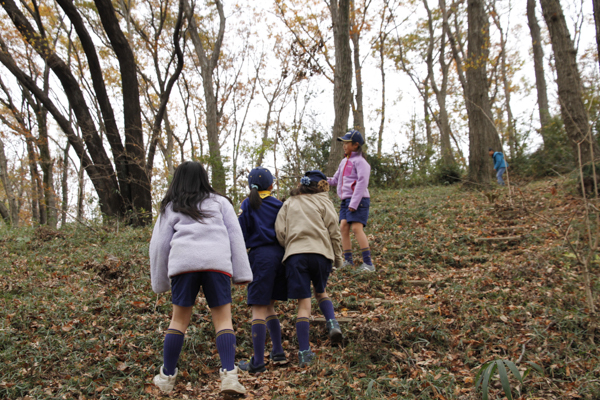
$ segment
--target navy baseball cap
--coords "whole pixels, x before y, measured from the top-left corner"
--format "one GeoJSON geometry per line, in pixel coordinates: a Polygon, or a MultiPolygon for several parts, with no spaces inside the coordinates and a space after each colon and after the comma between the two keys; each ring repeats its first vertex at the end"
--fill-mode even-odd
{"type": "Polygon", "coordinates": [[[248,182],[251,189],[253,184],[258,187],[258,190],[267,190],[273,183],[273,177],[270,171],[263,167],[256,167],[249,172],[248,178],[248,182]]]}
{"type": "Polygon", "coordinates": [[[350,130],[350,131],[346,133],[343,137],[338,137],[337,139],[338,141],[351,142],[357,142],[360,146],[364,145],[364,140],[361,134],[358,130],[350,130]]]}
{"type": "Polygon", "coordinates": [[[311,171],[307,171],[304,176],[310,178],[311,182],[315,182],[317,183],[323,180],[327,180],[327,178],[325,174],[319,170],[313,170],[311,171]]]}

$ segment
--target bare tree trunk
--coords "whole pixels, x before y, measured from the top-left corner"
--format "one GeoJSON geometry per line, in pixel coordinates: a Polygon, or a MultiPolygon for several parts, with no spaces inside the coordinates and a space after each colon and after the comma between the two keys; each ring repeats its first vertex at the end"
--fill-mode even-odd
{"type": "MultiPolygon", "coordinates": [[[[13,227],[17,227],[19,224],[19,210],[17,204],[16,198],[13,189],[12,182],[10,182],[8,175],[8,165],[6,157],[4,147],[4,143],[0,137],[0,180],[3,184],[8,202],[8,210],[7,214],[9,222],[13,227]]],[[[6,221],[6,219],[3,212],[3,217],[6,221]]]]}
{"type": "Polygon", "coordinates": [[[508,81],[508,77],[506,55],[506,44],[507,38],[505,35],[497,13],[495,9],[495,4],[492,4],[493,16],[492,16],[495,24],[500,34],[500,45],[501,49],[500,58],[500,63],[502,82],[505,99],[505,108],[507,116],[507,136],[510,152],[510,156],[513,160],[517,155],[519,145],[515,136],[514,128],[515,124],[510,103],[511,97],[511,93],[510,82],[508,81]]]}
{"type": "Polygon", "coordinates": [[[360,35],[362,27],[358,24],[356,16],[358,10],[356,9],[354,0],[350,0],[351,29],[350,36],[353,46],[353,61],[355,81],[356,90],[355,101],[353,109],[353,120],[354,129],[358,129],[366,140],[366,135],[364,121],[363,93],[362,74],[362,67],[360,61],[360,35]]]}
{"type": "Polygon", "coordinates": [[[349,42],[350,18],[350,0],[332,0],[328,3],[332,19],[333,29],[334,33],[335,55],[334,90],[334,106],[335,114],[332,139],[328,163],[325,172],[329,176],[333,176],[343,155],[342,150],[342,143],[337,141],[337,137],[343,136],[346,132],[347,128],[351,99],[352,77],[352,64],[351,51],[349,42]]]}
{"type": "Polygon", "coordinates": [[[547,92],[547,86],[544,73],[544,58],[540,28],[535,13],[535,0],[527,0],[527,11],[528,23],[531,34],[534,62],[536,84],[538,103],[539,115],[541,127],[540,133],[545,143],[545,135],[544,128],[547,127],[550,122],[550,117],[547,92]]]}
{"type": "Polygon", "coordinates": [[[37,156],[32,138],[29,132],[27,132],[25,137],[28,160],[29,171],[31,180],[31,188],[32,194],[30,199],[32,216],[32,223],[41,225],[45,224],[46,218],[45,208],[43,205],[43,193],[42,184],[37,166],[37,156]]]}
{"type": "Polygon", "coordinates": [[[68,182],[69,162],[68,153],[70,149],[70,144],[68,140],[63,153],[62,164],[62,170],[61,185],[62,193],[61,216],[61,228],[65,226],[68,209],[68,182]]]}
{"type": "MultiPolygon", "coordinates": [[[[48,141],[47,117],[48,111],[40,102],[35,102],[29,95],[31,106],[36,114],[39,136],[36,142],[39,151],[40,159],[40,164],[42,171],[43,192],[44,200],[40,205],[40,209],[44,209],[45,219],[44,223],[51,227],[56,228],[57,224],[56,202],[54,186],[53,169],[53,161],[50,152],[48,141]]],[[[44,92],[47,96],[49,89],[49,69],[46,65],[44,72],[44,92]]]]}
{"type": "MultiPolygon", "coordinates": [[[[449,70],[449,64],[445,62],[446,39],[446,30],[442,28],[440,47],[439,62],[442,75],[442,79],[441,90],[438,86],[435,80],[434,72],[433,51],[435,42],[433,22],[433,18],[427,0],[423,0],[424,5],[428,15],[429,43],[427,57],[428,72],[432,88],[436,96],[439,108],[439,114],[438,119],[439,121],[440,135],[441,159],[444,166],[452,166],[455,162],[450,141],[450,128],[448,115],[446,105],[446,100],[449,70]]],[[[441,12],[446,16],[446,10],[442,8],[441,12]]]]}
{"type": "MultiPolygon", "coordinates": [[[[581,143],[581,160],[584,165],[592,161],[592,154],[588,132],[590,128],[588,114],[583,102],[583,93],[581,81],[577,66],[576,53],[561,6],[558,0],[541,0],[542,10],[550,33],[556,68],[557,75],[558,93],[562,116],[567,134],[571,141],[575,158],[578,158],[578,143],[581,143]]],[[[592,139],[593,152],[600,155],[600,150],[596,142],[592,139]]]]}
{"type": "Polygon", "coordinates": [[[467,89],[465,98],[469,121],[469,160],[468,179],[471,184],[489,184],[492,166],[488,154],[488,147],[501,150],[501,144],[493,122],[488,91],[487,71],[486,70],[489,52],[489,23],[484,7],[484,0],[469,0],[467,5],[468,19],[468,56],[466,64],[470,66],[466,71],[466,85],[467,89]]]}
{"type": "Polygon", "coordinates": [[[385,39],[387,35],[383,35],[380,31],[380,35],[378,39],[378,49],[380,62],[379,65],[381,76],[382,87],[381,94],[380,122],[379,127],[377,141],[377,156],[380,157],[382,156],[382,140],[385,122],[386,100],[385,96],[386,82],[386,77],[384,65],[385,54],[384,45],[385,39]]]}
{"type": "Polygon", "coordinates": [[[219,127],[220,117],[218,110],[217,100],[213,83],[213,73],[216,68],[224,35],[226,21],[222,4],[220,0],[215,0],[215,4],[219,15],[219,30],[210,59],[205,50],[195,18],[187,0],[185,0],[186,15],[188,19],[193,44],[200,63],[206,106],[206,124],[211,170],[212,184],[215,189],[220,192],[225,193],[226,187],[226,173],[220,151],[219,134],[219,127]]]}
{"type": "Polygon", "coordinates": [[[84,183],[85,185],[84,176],[84,170],[83,163],[81,163],[78,172],[78,185],[77,208],[77,220],[81,222],[83,221],[84,214],[83,203],[85,198],[84,183]]]}
{"type": "MultiPolygon", "coordinates": [[[[592,0],[593,2],[593,11],[595,23],[596,33],[597,50],[599,55],[600,55],[600,0],[592,0]]],[[[600,56],[599,58],[599,64],[600,62],[600,56]]]]}
{"type": "Polygon", "coordinates": [[[429,75],[424,82],[424,104],[424,117],[426,132],[426,147],[425,162],[426,166],[429,166],[431,153],[433,148],[433,139],[431,123],[431,118],[429,114],[429,110],[430,106],[429,101],[429,75]]]}

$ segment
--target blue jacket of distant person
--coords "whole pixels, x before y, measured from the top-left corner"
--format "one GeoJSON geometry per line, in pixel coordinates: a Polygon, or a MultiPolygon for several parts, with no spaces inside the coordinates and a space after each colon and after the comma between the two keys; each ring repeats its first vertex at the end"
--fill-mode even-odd
{"type": "Polygon", "coordinates": [[[495,152],[493,155],[494,164],[494,168],[497,172],[500,168],[506,168],[509,166],[508,165],[504,159],[503,153],[499,152],[495,152]]]}

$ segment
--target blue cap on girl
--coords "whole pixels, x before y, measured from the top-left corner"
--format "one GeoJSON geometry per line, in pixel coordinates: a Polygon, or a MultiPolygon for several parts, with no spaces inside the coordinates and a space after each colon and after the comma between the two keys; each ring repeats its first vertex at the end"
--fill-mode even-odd
{"type": "Polygon", "coordinates": [[[270,171],[263,167],[256,167],[249,172],[248,178],[248,182],[251,190],[254,188],[261,191],[268,190],[273,183],[273,177],[270,171]]]}
{"type": "Polygon", "coordinates": [[[324,173],[319,170],[313,170],[311,171],[307,171],[302,179],[301,178],[301,183],[304,185],[310,185],[311,181],[317,183],[323,180],[327,180],[327,178],[324,173]]]}

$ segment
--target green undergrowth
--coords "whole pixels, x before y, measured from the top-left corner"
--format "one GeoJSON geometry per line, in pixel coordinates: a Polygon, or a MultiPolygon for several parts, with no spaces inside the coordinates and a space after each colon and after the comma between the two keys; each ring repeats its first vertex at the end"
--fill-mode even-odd
{"type": "MultiPolygon", "coordinates": [[[[511,205],[507,197],[492,205],[483,195],[456,187],[442,187],[373,191],[369,224],[366,229],[377,270],[375,274],[361,274],[351,270],[334,271],[327,286],[345,335],[343,346],[331,348],[320,322],[312,322],[310,339],[318,357],[310,368],[298,369],[294,302],[279,304],[284,345],[291,363],[283,367],[271,367],[259,377],[242,376],[241,380],[248,390],[246,398],[285,399],[309,398],[430,399],[477,399],[473,381],[480,365],[494,359],[522,360],[517,366],[525,370],[527,360],[543,366],[546,375],[529,375],[521,392],[524,398],[564,399],[569,398],[597,399],[600,392],[600,364],[584,296],[581,274],[559,234],[544,221],[568,221],[573,214],[576,201],[568,196],[550,195],[545,182],[522,187],[523,196],[511,205]],[[515,240],[482,242],[477,239],[510,235],[498,229],[512,227],[520,236],[515,240]]],[[[122,227],[70,225],[61,230],[26,228],[0,231],[0,398],[131,399],[163,397],[151,383],[162,361],[162,340],[170,319],[170,295],[154,295],[149,284],[148,246],[152,228],[135,229],[122,227]]],[[[179,364],[180,373],[173,398],[218,398],[219,358],[214,345],[215,336],[207,306],[198,300],[179,364]]],[[[245,303],[245,288],[233,287],[234,327],[237,333],[238,359],[251,356],[250,312],[245,303]]],[[[501,384],[492,382],[491,398],[502,398],[501,384]]],[[[592,273],[597,278],[599,265],[592,264],[592,273]]],[[[314,316],[321,316],[315,303],[314,316]]]]}

